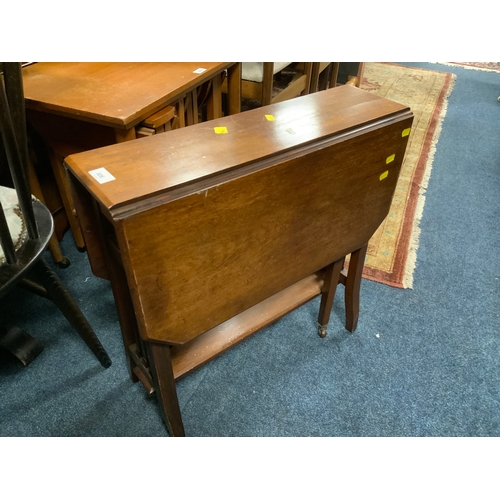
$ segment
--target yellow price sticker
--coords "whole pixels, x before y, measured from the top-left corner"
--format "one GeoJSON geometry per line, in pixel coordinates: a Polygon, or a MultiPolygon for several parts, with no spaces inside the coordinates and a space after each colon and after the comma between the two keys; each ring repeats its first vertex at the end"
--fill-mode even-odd
{"type": "Polygon", "coordinates": [[[275,117],[273,115],[267,114],[266,113],[265,118],[269,121],[275,121],[275,117]]]}
{"type": "Polygon", "coordinates": [[[389,171],[386,171],[384,172],[380,175],[379,180],[381,181],[388,177],[389,173],[389,171]]]}
{"type": "Polygon", "coordinates": [[[402,131],[402,137],[405,137],[409,135],[411,130],[411,128],[407,128],[402,131]]]}
{"type": "Polygon", "coordinates": [[[227,134],[228,132],[227,128],[223,126],[221,127],[214,127],[214,130],[216,134],[227,134]]]}
{"type": "Polygon", "coordinates": [[[394,161],[395,157],[395,154],[392,155],[386,158],[386,164],[388,164],[394,161]]]}

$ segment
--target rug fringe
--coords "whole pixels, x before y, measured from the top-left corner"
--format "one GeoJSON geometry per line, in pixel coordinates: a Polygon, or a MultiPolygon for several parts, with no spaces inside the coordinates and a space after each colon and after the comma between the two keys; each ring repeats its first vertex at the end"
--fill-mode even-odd
{"type": "Polygon", "coordinates": [[[421,230],[420,225],[426,199],[425,195],[431,174],[438,141],[440,136],[444,119],[447,113],[448,103],[448,99],[452,92],[456,81],[456,75],[451,74],[450,84],[444,97],[443,103],[436,127],[433,136],[423,176],[422,181],[419,187],[419,192],[410,240],[407,259],[403,279],[403,288],[413,288],[413,277],[417,261],[417,251],[419,246],[421,230]]]}
{"type": "Polygon", "coordinates": [[[484,68],[477,67],[473,66],[470,66],[458,63],[448,62],[433,62],[430,64],[439,64],[453,67],[457,67],[467,69],[480,71],[495,72],[497,73],[500,72],[500,69],[484,68]]]}

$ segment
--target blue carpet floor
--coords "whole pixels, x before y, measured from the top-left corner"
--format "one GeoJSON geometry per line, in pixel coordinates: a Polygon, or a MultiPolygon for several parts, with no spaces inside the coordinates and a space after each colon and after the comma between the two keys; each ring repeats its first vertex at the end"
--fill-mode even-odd
{"type": "MultiPolygon", "coordinates": [[[[500,74],[433,64],[413,64],[420,67],[456,73],[457,79],[445,119],[426,196],[413,289],[402,290],[364,280],[361,289],[361,312],[357,331],[353,335],[344,330],[343,287],[339,287],[327,337],[321,340],[316,333],[317,301],[310,302],[178,382],[178,393],[186,431],[188,436],[500,436],[500,340],[499,335],[500,249],[500,102],[500,74]]],[[[45,346],[44,352],[27,368],[2,355],[0,367],[0,436],[167,436],[155,399],[147,398],[141,385],[131,383],[125,366],[122,342],[109,284],[92,276],[85,254],[78,253],[68,233],[62,243],[63,251],[72,261],[70,268],[56,270],[72,292],[113,360],[113,366],[105,371],[51,303],[21,290],[11,293],[0,305],[1,321],[22,326],[45,346]]]]}

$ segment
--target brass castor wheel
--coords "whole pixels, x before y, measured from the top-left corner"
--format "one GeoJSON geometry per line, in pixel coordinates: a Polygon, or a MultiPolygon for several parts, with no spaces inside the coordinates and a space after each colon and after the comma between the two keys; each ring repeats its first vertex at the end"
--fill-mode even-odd
{"type": "Polygon", "coordinates": [[[325,338],[326,337],[327,331],[326,326],[319,326],[318,330],[318,334],[321,338],[325,338]]]}

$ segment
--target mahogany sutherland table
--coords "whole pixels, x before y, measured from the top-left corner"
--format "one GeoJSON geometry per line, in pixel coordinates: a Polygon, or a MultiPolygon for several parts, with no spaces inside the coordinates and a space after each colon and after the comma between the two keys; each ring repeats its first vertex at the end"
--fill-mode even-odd
{"type": "Polygon", "coordinates": [[[148,138],[69,156],[65,159],[94,274],[109,276],[116,302],[131,375],[157,396],[171,435],[185,435],[176,392],[175,380],[290,311],[321,294],[319,315],[320,335],[324,336],[338,282],[345,284],[346,328],[354,332],[358,317],[361,274],[368,241],[388,213],[403,160],[413,118],[409,108],[347,85],[148,138]],[[343,270],[344,258],[351,253],[348,271],[343,270]]]}

